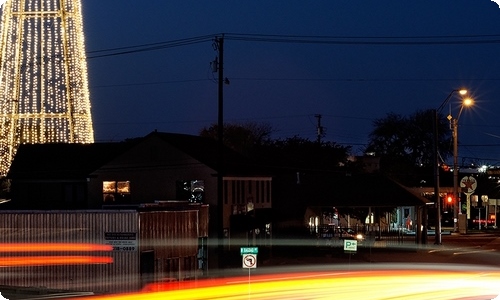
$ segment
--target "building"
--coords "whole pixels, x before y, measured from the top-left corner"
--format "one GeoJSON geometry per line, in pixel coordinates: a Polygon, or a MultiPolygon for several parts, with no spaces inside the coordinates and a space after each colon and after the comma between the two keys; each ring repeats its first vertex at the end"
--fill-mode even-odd
{"type": "MultiPolygon", "coordinates": [[[[147,136],[118,143],[70,144],[61,143],[53,144],[28,144],[20,146],[8,175],[11,182],[11,201],[2,205],[2,209],[19,210],[27,209],[32,210],[72,210],[133,208],[148,203],[162,203],[179,200],[208,205],[210,218],[208,238],[216,239],[220,235],[224,236],[226,250],[238,244],[233,240],[246,234],[247,229],[258,229],[256,239],[268,240],[271,234],[271,228],[268,211],[272,209],[272,177],[259,170],[254,163],[227,149],[224,150],[224,168],[222,198],[222,211],[219,210],[217,183],[217,157],[218,145],[215,140],[190,135],[153,132],[147,136]],[[250,228],[242,228],[241,224],[244,219],[253,220],[250,228]],[[222,222],[218,223],[220,216],[222,222]]],[[[209,255],[209,268],[219,267],[218,255],[209,255]]]]}
{"type": "Polygon", "coordinates": [[[206,239],[208,226],[208,207],[201,205],[184,203],[169,207],[161,204],[137,207],[137,209],[81,210],[42,210],[0,211],[0,243],[3,250],[0,254],[0,263],[2,267],[2,285],[16,287],[44,287],[44,289],[104,293],[112,293],[141,290],[147,283],[173,277],[177,280],[193,279],[203,275],[204,256],[199,254],[206,250],[199,241],[206,239]]]}

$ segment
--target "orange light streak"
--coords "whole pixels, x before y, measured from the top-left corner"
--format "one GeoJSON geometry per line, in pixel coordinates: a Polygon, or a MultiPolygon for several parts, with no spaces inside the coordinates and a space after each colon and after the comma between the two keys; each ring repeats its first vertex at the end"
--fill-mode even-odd
{"type": "Polygon", "coordinates": [[[75,243],[4,243],[0,245],[0,252],[61,252],[66,251],[74,252],[81,251],[85,252],[94,251],[112,251],[112,246],[110,245],[95,244],[75,243]]]}
{"type": "Polygon", "coordinates": [[[109,257],[89,256],[25,256],[18,256],[14,257],[0,257],[0,267],[14,267],[37,266],[62,265],[70,265],[93,264],[108,264],[113,263],[113,258],[109,257]]]}

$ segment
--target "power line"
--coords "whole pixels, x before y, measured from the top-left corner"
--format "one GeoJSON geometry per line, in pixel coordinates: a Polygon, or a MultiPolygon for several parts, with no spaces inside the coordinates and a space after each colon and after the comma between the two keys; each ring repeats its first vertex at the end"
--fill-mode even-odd
{"type": "Polygon", "coordinates": [[[500,34],[484,34],[462,35],[433,35],[411,36],[336,36],[314,35],[292,35],[252,34],[230,33],[225,33],[225,36],[237,36],[260,37],[283,38],[300,38],[323,39],[435,39],[458,38],[492,38],[490,37],[500,38],[500,34]]]}
{"type": "Polygon", "coordinates": [[[231,77],[231,81],[294,81],[329,82],[418,82],[455,81],[459,80],[478,81],[499,81],[500,78],[495,78],[487,79],[481,78],[482,79],[473,78],[469,79],[459,78],[461,79],[453,78],[279,78],[261,77],[257,78],[253,77],[231,77]]]}
{"type": "Polygon", "coordinates": [[[400,36],[394,37],[387,36],[369,37],[356,37],[326,36],[292,36],[288,35],[236,34],[225,34],[227,40],[251,41],[258,42],[291,43],[314,44],[350,45],[455,45],[478,44],[493,44],[500,43],[500,35],[474,35],[452,36],[422,36],[404,37],[400,36]]]}
{"type": "MultiPolygon", "coordinates": [[[[446,81],[455,82],[459,80],[476,81],[500,81],[500,78],[484,79],[470,78],[472,79],[455,79],[451,78],[445,79],[429,78],[413,79],[395,78],[379,79],[369,78],[371,79],[348,78],[235,78],[231,77],[231,81],[291,81],[314,82],[390,82],[427,82],[446,81]]],[[[158,81],[152,82],[130,83],[103,85],[90,86],[94,88],[127,87],[136,86],[157,85],[168,84],[189,83],[211,81],[213,79],[185,79],[181,80],[158,81]]],[[[475,127],[479,125],[471,125],[475,127]]]]}
{"type": "Polygon", "coordinates": [[[191,38],[182,39],[170,41],[161,42],[129,46],[125,47],[113,48],[108,49],[91,51],[87,52],[87,59],[91,59],[98,58],[114,56],[137,53],[164,49],[183,46],[212,41],[214,37],[212,34],[207,36],[202,36],[191,38]],[[90,54],[96,54],[94,55],[88,55],[90,54]]]}
{"type": "Polygon", "coordinates": [[[182,80],[162,81],[152,82],[134,83],[116,84],[104,85],[100,85],[92,86],[92,88],[100,88],[121,87],[141,86],[152,85],[173,84],[183,83],[198,82],[208,81],[212,81],[209,79],[185,79],[187,80],[182,80]]]}
{"type": "MultiPolygon", "coordinates": [[[[462,45],[485,44],[496,44],[500,43],[500,34],[480,35],[463,35],[441,36],[335,36],[315,36],[293,35],[276,35],[254,34],[226,33],[224,36],[226,40],[253,42],[289,43],[300,44],[319,44],[342,45],[425,45],[462,45]]],[[[219,33],[169,41],[151,43],[120,47],[90,51],[87,52],[87,59],[91,59],[159,50],[168,48],[184,46],[211,41],[218,36],[223,35],[219,33]]]]}

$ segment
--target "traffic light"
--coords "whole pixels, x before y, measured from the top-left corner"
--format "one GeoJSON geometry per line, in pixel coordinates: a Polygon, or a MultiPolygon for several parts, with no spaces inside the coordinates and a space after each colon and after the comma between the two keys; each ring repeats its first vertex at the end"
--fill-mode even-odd
{"type": "Polygon", "coordinates": [[[447,194],[447,195],[446,199],[448,204],[454,203],[453,202],[453,195],[451,194],[447,194]]]}

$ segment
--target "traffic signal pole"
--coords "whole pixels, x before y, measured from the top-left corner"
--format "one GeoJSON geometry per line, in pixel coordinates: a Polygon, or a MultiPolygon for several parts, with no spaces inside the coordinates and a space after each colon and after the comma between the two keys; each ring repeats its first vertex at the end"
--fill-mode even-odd
{"type": "Polygon", "coordinates": [[[440,194],[440,188],[439,183],[440,179],[439,172],[438,144],[438,112],[434,108],[433,113],[433,150],[434,172],[434,196],[436,211],[435,241],[434,244],[438,245],[442,245],[441,226],[441,202],[439,194],[440,194]]]}

